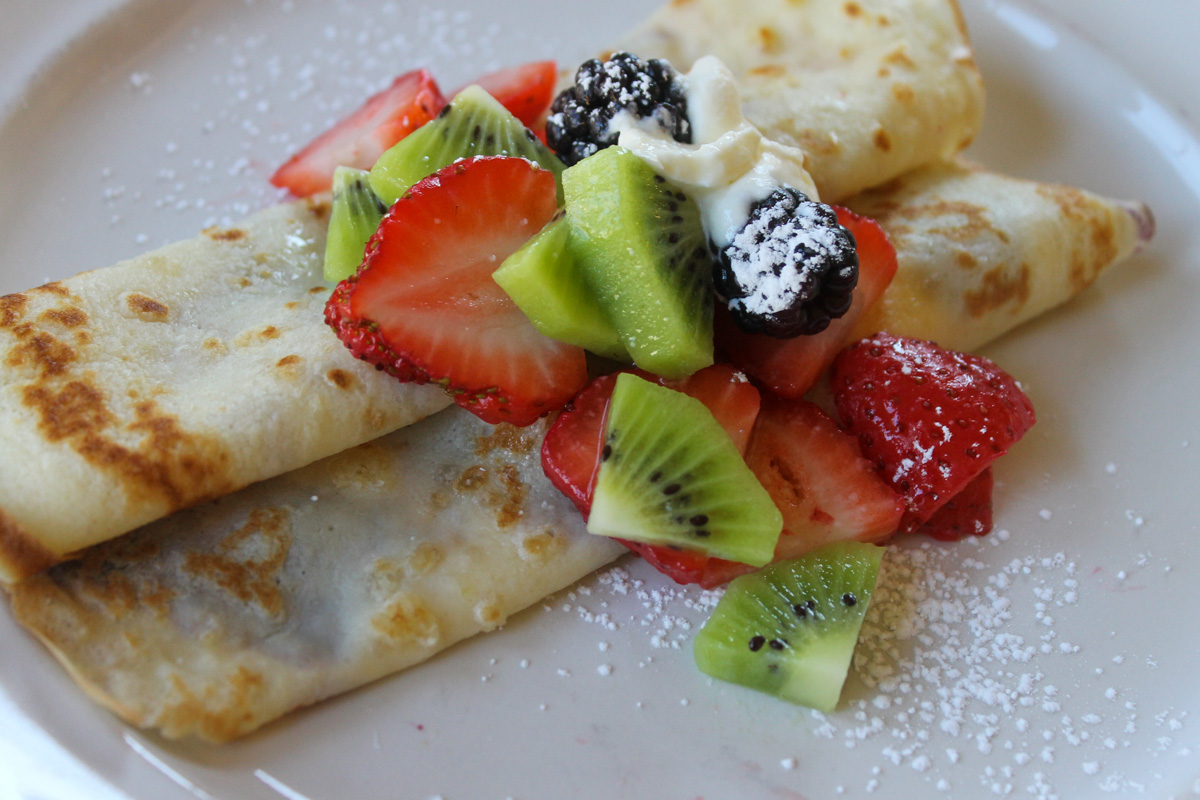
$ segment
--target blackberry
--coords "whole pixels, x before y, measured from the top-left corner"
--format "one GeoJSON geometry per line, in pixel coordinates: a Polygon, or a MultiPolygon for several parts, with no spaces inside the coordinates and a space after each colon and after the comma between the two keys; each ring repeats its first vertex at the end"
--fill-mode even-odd
{"type": "Polygon", "coordinates": [[[647,61],[627,52],[617,52],[606,61],[591,59],[578,67],[574,85],[560,93],[552,105],[546,128],[547,143],[568,166],[617,142],[617,132],[609,130],[611,121],[621,111],[628,111],[640,119],[652,120],[679,142],[691,144],[691,132],[687,114],[687,100],[677,72],[667,61],[660,59],[647,61]]]}
{"type": "Polygon", "coordinates": [[[727,302],[734,322],[744,331],[785,338],[819,333],[848,310],[858,278],[858,260],[854,236],[839,224],[834,210],[789,187],[781,187],[751,207],[748,222],[733,236],[730,244],[716,254],[714,268],[714,288],[727,302]]]}

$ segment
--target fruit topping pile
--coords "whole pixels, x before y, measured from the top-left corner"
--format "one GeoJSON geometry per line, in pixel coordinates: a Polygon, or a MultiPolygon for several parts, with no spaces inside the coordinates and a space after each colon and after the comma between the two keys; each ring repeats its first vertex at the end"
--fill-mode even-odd
{"type": "Polygon", "coordinates": [[[697,662],[707,673],[822,709],[834,707],[873,588],[885,541],[902,532],[952,539],[991,530],[992,462],[1015,444],[1035,421],[1032,407],[1014,380],[988,360],[881,333],[854,344],[848,333],[897,272],[896,254],[876,222],[818,202],[800,153],[769,142],[742,118],[737,93],[724,64],[704,58],[685,76],[666,63],[621,53],[580,67],[575,84],[550,105],[554,64],[540,62],[487,75],[445,101],[427,72],[410,73],[284,165],[272,180],[298,194],[334,189],[325,274],[337,284],[326,306],[326,321],[353,354],[402,381],[439,384],[464,408],[490,423],[525,425],[555,413],[540,451],[545,475],[579,508],[591,533],[614,537],[677,582],[730,587],[696,643],[697,662]],[[832,409],[805,399],[825,374],[831,376],[832,409]],[[545,138],[534,128],[549,113],[545,138]]]}
{"type": "Polygon", "coordinates": [[[623,112],[659,128],[677,142],[688,143],[692,141],[686,96],[676,71],[667,61],[660,59],[647,61],[627,52],[617,52],[606,61],[591,59],[578,68],[573,86],[564,91],[555,99],[546,123],[546,140],[564,162],[572,165],[618,142],[618,133],[612,126],[613,118],[623,112]]]}

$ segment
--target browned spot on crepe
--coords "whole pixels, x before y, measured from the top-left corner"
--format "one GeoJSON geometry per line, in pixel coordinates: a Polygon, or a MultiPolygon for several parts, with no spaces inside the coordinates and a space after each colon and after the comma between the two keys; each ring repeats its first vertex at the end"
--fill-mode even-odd
{"type": "Polygon", "coordinates": [[[328,199],[318,199],[308,198],[306,204],[308,210],[317,220],[321,220],[327,217],[331,211],[331,205],[328,199]]]}
{"type": "Polygon", "coordinates": [[[169,314],[169,308],[164,304],[141,293],[133,292],[126,296],[126,304],[130,311],[140,318],[152,321],[165,321],[169,314]]]}
{"type": "Polygon", "coordinates": [[[30,292],[37,292],[56,295],[63,297],[70,297],[70,290],[61,281],[53,281],[31,289],[30,292]]]}
{"type": "Polygon", "coordinates": [[[978,259],[970,252],[966,250],[961,250],[954,256],[959,267],[966,269],[975,269],[978,265],[978,259]]]}
{"type": "Polygon", "coordinates": [[[226,475],[229,454],[214,440],[184,431],[175,417],[161,412],[153,400],[135,403],[132,420],[120,421],[109,407],[103,394],[84,377],[67,380],[45,380],[44,376],[22,388],[22,402],[37,414],[39,431],[49,442],[64,442],[93,466],[117,479],[132,502],[165,502],[172,511],[235,488],[226,475]]]}
{"type": "Polygon", "coordinates": [[[964,301],[968,313],[974,317],[980,317],[1010,304],[1014,313],[1029,300],[1031,275],[1029,265],[1022,263],[1015,273],[1010,272],[1005,266],[998,266],[984,273],[982,282],[978,289],[965,292],[964,301]]]}
{"type": "Polygon", "coordinates": [[[891,150],[892,144],[891,138],[885,129],[878,129],[874,135],[873,140],[876,147],[882,151],[887,152],[891,150]]]}
{"type": "Polygon", "coordinates": [[[300,356],[292,354],[283,357],[276,362],[276,366],[280,368],[285,368],[299,364],[302,360],[300,356]]]}
{"type": "Polygon", "coordinates": [[[907,104],[912,102],[915,98],[915,93],[910,85],[903,83],[895,83],[892,87],[892,93],[897,101],[907,104]]]}
{"type": "Polygon", "coordinates": [[[781,38],[778,32],[769,27],[764,26],[759,28],[758,34],[763,51],[768,54],[772,54],[778,51],[781,45],[781,38]]]}
{"type": "Polygon", "coordinates": [[[339,388],[345,390],[352,388],[357,382],[356,378],[350,373],[340,369],[332,369],[325,375],[328,381],[339,388]]]}
{"type": "Polygon", "coordinates": [[[38,542],[31,538],[17,522],[0,509],[0,562],[11,566],[16,578],[34,574],[52,565],[58,560],[57,556],[46,549],[38,542]]]}
{"type": "Polygon", "coordinates": [[[0,296],[0,329],[11,327],[23,318],[28,302],[28,296],[18,293],[0,296]]]}
{"type": "Polygon", "coordinates": [[[274,325],[268,325],[258,333],[259,336],[264,339],[270,340],[279,338],[280,334],[279,330],[274,325]]]}
{"type": "Polygon", "coordinates": [[[214,241],[233,242],[239,241],[246,238],[248,235],[244,230],[237,228],[229,228],[225,229],[217,228],[207,228],[202,233],[214,241]]]}
{"type": "Polygon", "coordinates": [[[330,290],[325,287],[317,286],[308,290],[308,294],[320,294],[325,293],[330,290]]]}
{"type": "Polygon", "coordinates": [[[752,76],[756,76],[777,77],[785,74],[785,68],[777,64],[766,64],[752,67],[748,72],[752,76]]]}
{"type": "Polygon", "coordinates": [[[524,428],[519,428],[506,423],[502,423],[495,426],[490,435],[479,437],[476,441],[475,452],[477,456],[485,457],[497,450],[505,450],[515,454],[522,454],[529,453],[540,444],[537,437],[524,428]]]}
{"type": "Polygon", "coordinates": [[[917,67],[907,52],[903,45],[888,53],[884,58],[885,62],[897,66],[902,66],[912,68],[917,67]]]}
{"type": "Polygon", "coordinates": [[[6,366],[14,369],[21,368],[29,368],[37,371],[39,381],[66,374],[70,365],[78,357],[75,350],[46,331],[38,329],[33,323],[21,323],[11,328],[17,340],[16,344],[9,349],[4,362],[6,366]]]}
{"type": "Polygon", "coordinates": [[[280,618],[285,612],[285,600],[277,582],[291,546],[289,512],[281,507],[253,510],[244,524],[224,538],[211,552],[189,552],[182,568],[186,573],[209,580],[243,603],[253,603],[266,614],[274,618],[280,618]]]}
{"type": "Polygon", "coordinates": [[[899,207],[898,202],[891,204],[881,204],[878,208],[879,213],[874,215],[877,221],[892,233],[891,225],[899,225],[898,220],[943,220],[946,224],[929,227],[927,232],[941,236],[951,241],[968,242],[974,241],[984,234],[990,234],[1007,243],[1009,239],[1008,234],[991,223],[985,207],[961,201],[938,201],[899,207]],[[955,223],[955,217],[962,221],[955,223]]]}
{"type": "Polygon", "coordinates": [[[527,562],[537,564],[545,564],[554,558],[566,548],[566,540],[550,528],[545,528],[539,531],[529,533],[519,539],[518,552],[521,559],[527,562]]]}
{"type": "Polygon", "coordinates": [[[445,560],[445,550],[434,543],[424,542],[418,545],[408,560],[408,566],[414,574],[422,574],[433,570],[445,560]]]}
{"type": "Polygon", "coordinates": [[[417,598],[406,593],[402,593],[390,601],[383,611],[371,619],[372,628],[392,641],[408,641],[427,647],[436,645],[441,635],[438,620],[431,610],[417,598]]]}
{"type": "Polygon", "coordinates": [[[1054,202],[1059,208],[1064,217],[1082,224],[1088,231],[1088,253],[1078,252],[1070,265],[1068,277],[1073,289],[1079,291],[1091,284],[1106,265],[1112,262],[1118,254],[1117,237],[1112,217],[1102,209],[1097,209],[1082,192],[1071,187],[1056,185],[1045,185],[1037,187],[1039,194],[1054,202]]]}
{"type": "Polygon", "coordinates": [[[257,697],[265,692],[265,678],[260,674],[241,665],[224,683],[204,687],[203,696],[198,697],[177,673],[169,676],[173,697],[153,724],[161,728],[168,737],[181,732],[195,730],[200,737],[211,742],[225,742],[247,733],[259,725],[254,719],[254,709],[260,706],[257,697]]]}
{"type": "Polygon", "coordinates": [[[39,321],[51,321],[68,328],[76,328],[86,325],[89,320],[88,316],[83,310],[73,306],[68,306],[59,308],[48,309],[39,315],[39,321]]]}
{"type": "Polygon", "coordinates": [[[489,474],[487,468],[481,465],[473,465],[462,472],[454,485],[455,489],[460,492],[466,492],[478,489],[488,481],[489,474]]]}
{"type": "Polygon", "coordinates": [[[513,464],[505,464],[499,472],[499,478],[503,491],[494,491],[489,494],[489,503],[497,509],[496,518],[497,526],[502,529],[510,527],[517,523],[523,515],[524,504],[528,494],[528,485],[521,480],[519,472],[513,464]]]}

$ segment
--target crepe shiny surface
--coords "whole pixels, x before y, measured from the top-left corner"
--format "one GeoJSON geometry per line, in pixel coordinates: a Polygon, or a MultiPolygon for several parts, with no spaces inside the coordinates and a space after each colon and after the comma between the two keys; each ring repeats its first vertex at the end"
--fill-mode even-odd
{"type": "Polygon", "coordinates": [[[500,626],[512,614],[583,577],[626,550],[613,540],[587,534],[578,511],[542,475],[539,446],[547,422],[525,429],[489,426],[456,407],[378,440],[147,526],[12,587],[12,604],[17,619],[43,641],[94,699],[136,726],[157,728],[166,736],[225,741],[247,733],[293,709],[364,684],[418,662],[461,639],[500,626]]]}
{"type": "Polygon", "coordinates": [[[879,221],[897,250],[898,272],[880,299],[856,325],[851,340],[882,330],[934,341],[953,350],[972,350],[1066,301],[1088,287],[1102,271],[1126,258],[1154,234],[1154,220],[1149,209],[1142,203],[1116,200],[1067,186],[1023,180],[991,172],[962,160],[935,163],[845,201],[848,208],[879,221]]]}
{"type": "Polygon", "coordinates": [[[353,358],[323,322],[322,307],[330,291],[320,278],[328,211],[324,202],[299,202],[264,210],[235,228],[211,229],[200,236],[113,266],[0,299],[0,581],[16,581],[74,552],[195,503],[296,468],[410,423],[448,405],[447,396],[435,388],[403,385],[353,358]]]}
{"type": "Polygon", "coordinates": [[[745,116],[770,138],[802,149],[822,200],[831,203],[881,183],[923,164],[952,155],[966,146],[978,132],[983,116],[984,90],[963,19],[954,0],[857,0],[850,2],[767,0],[745,3],[720,0],[673,0],[616,46],[644,57],[665,57],[684,72],[701,56],[716,55],[731,68],[741,89],[745,116]]]}

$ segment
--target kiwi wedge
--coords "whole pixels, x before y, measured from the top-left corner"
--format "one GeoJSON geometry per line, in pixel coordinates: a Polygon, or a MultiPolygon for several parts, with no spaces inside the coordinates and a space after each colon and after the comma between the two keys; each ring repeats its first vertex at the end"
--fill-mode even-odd
{"type": "Polygon", "coordinates": [[[752,688],[798,704],[828,712],[835,709],[851,663],[852,654],[873,593],[885,547],[857,542],[838,542],[793,560],[776,563],[762,570],[734,579],[694,642],[695,659],[701,671],[713,677],[752,688]]]}
{"type": "Polygon", "coordinates": [[[355,274],[363,259],[367,243],[375,232],[387,209],[371,188],[366,171],[342,166],[336,169],[333,179],[333,198],[325,252],[324,269],[324,280],[336,283],[355,274]]]}
{"type": "Polygon", "coordinates": [[[629,150],[611,146],[567,169],[562,176],[567,216],[575,232],[570,244],[583,267],[589,285],[638,367],[671,379],[683,378],[713,363],[713,325],[712,262],[697,205],[629,150]]]}
{"type": "Polygon", "coordinates": [[[625,372],[617,378],[607,412],[602,450],[587,527],[590,533],[695,550],[724,559],[759,566],[770,562],[783,527],[781,514],[745,462],[735,444],[704,404],[692,397],[625,372]]]}
{"type": "Polygon", "coordinates": [[[493,274],[493,279],[499,284],[542,334],[556,340],[575,345],[602,356],[619,361],[629,361],[629,356],[620,338],[591,293],[580,267],[567,244],[572,231],[566,219],[560,214],[516,252],[509,256],[493,274]]]}
{"type": "Polygon", "coordinates": [[[400,141],[381,155],[370,171],[371,186],[388,206],[398,200],[410,186],[457,160],[474,156],[494,155],[526,158],[553,172],[558,180],[564,168],[562,162],[523,124],[481,87],[473,85],[462,90],[439,112],[438,116],[400,141]]]}

